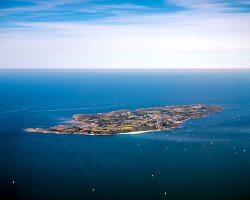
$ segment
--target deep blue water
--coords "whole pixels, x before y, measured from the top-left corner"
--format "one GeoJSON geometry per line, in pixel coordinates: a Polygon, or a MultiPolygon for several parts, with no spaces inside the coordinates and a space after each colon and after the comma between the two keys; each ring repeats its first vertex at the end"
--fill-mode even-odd
{"type": "Polygon", "coordinates": [[[0,75],[0,199],[112,199],[128,200],[139,199],[176,199],[180,200],[233,199],[250,199],[250,71],[230,71],[226,72],[216,71],[155,71],[133,72],[125,71],[121,72],[73,71],[55,71],[1,70],[0,75]],[[197,119],[186,122],[182,128],[169,131],[156,132],[134,135],[105,136],[63,135],[32,133],[26,133],[21,130],[28,127],[46,127],[62,123],[74,114],[81,113],[94,113],[122,109],[134,109],[142,107],[187,104],[216,104],[224,107],[224,112],[210,115],[203,119],[197,119]]]}

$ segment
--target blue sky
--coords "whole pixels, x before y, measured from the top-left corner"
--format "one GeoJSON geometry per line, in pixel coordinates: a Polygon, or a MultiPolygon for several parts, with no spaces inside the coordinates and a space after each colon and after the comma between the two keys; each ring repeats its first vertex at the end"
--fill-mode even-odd
{"type": "Polygon", "coordinates": [[[235,1],[211,0],[157,0],[151,1],[145,0],[123,1],[111,0],[107,1],[103,0],[96,1],[88,0],[57,0],[53,1],[37,0],[29,0],[25,1],[19,0],[1,0],[0,7],[0,51],[0,68],[250,68],[250,0],[235,1]]]}
{"type": "Polygon", "coordinates": [[[96,1],[88,0],[57,0],[53,1],[43,0],[28,0],[24,1],[20,0],[2,0],[0,6],[1,22],[6,25],[17,22],[60,22],[65,21],[69,22],[82,21],[86,22],[90,21],[94,21],[111,17],[118,17],[124,15],[132,16],[136,15],[155,14],[164,14],[176,12],[196,10],[204,10],[204,12],[216,11],[227,13],[250,12],[250,1],[246,0],[240,1],[234,0],[222,1],[204,0],[156,0],[152,1],[146,0],[129,0],[125,1],[117,0],[111,0],[107,1],[103,0],[96,1]]]}

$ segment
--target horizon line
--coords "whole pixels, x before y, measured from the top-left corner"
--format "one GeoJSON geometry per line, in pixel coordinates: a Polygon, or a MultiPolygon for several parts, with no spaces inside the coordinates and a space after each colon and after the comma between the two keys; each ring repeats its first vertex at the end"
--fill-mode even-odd
{"type": "Polygon", "coordinates": [[[19,71],[24,70],[30,70],[34,71],[39,70],[46,70],[51,71],[49,70],[58,71],[64,70],[67,71],[90,71],[191,71],[189,70],[196,71],[222,71],[220,70],[227,71],[250,71],[250,68],[229,68],[231,67],[223,68],[11,68],[5,67],[7,68],[0,68],[0,71],[7,70],[15,70],[19,71]]]}

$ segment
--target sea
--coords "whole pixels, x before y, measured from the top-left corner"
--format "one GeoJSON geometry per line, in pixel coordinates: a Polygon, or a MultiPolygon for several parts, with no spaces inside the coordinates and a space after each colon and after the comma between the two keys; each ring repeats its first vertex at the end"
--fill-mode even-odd
{"type": "Polygon", "coordinates": [[[250,199],[250,71],[244,70],[116,70],[14,70],[1,69],[0,74],[0,199],[45,199],[122,200],[155,200],[159,199],[178,200],[189,200],[250,199]],[[204,118],[186,121],[180,128],[169,131],[151,132],[133,135],[96,136],[76,135],[61,135],[23,132],[23,129],[31,127],[41,127],[45,128],[59,124],[63,124],[75,114],[100,113],[123,109],[129,109],[188,104],[205,104],[218,105],[224,108],[223,112],[208,115],[204,118]]]}

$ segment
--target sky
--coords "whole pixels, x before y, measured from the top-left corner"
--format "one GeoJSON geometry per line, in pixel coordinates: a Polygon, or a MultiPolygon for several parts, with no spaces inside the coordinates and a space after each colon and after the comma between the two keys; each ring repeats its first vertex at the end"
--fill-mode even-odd
{"type": "Polygon", "coordinates": [[[86,68],[90,69],[109,68],[150,69],[159,68],[183,69],[190,68],[211,68],[216,69],[227,68],[238,69],[245,68],[250,69],[250,0],[127,0],[56,0],[52,1],[46,0],[0,0],[0,68],[86,68]]]}

